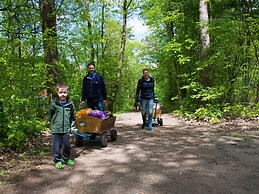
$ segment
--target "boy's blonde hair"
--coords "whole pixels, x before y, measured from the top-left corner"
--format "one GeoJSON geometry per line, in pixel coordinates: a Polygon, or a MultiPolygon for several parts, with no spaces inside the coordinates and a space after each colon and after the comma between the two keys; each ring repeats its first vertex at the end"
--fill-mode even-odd
{"type": "Polygon", "coordinates": [[[67,84],[62,83],[58,83],[56,87],[56,89],[57,93],[60,88],[65,89],[68,91],[69,88],[67,84]]]}

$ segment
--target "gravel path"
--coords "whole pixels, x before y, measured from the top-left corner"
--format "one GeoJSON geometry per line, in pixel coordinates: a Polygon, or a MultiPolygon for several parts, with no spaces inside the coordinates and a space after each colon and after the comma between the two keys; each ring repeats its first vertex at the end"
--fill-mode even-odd
{"type": "Polygon", "coordinates": [[[164,126],[155,125],[152,132],[140,129],[141,119],[139,112],[124,113],[116,119],[116,129],[118,133],[118,139],[114,142],[108,142],[107,148],[101,148],[98,142],[85,142],[83,147],[77,147],[73,146],[72,150],[77,164],[73,167],[66,166],[64,170],[56,170],[50,159],[43,164],[39,163],[35,164],[35,168],[14,175],[6,180],[3,193],[28,194],[36,193],[45,194],[69,194],[73,193],[80,194],[172,194],[186,194],[190,193],[205,194],[209,193],[226,194],[232,193],[239,194],[254,194],[259,193],[259,134],[258,130],[249,132],[242,135],[229,135],[211,126],[194,125],[183,121],[166,114],[161,115],[164,121],[164,126]]]}

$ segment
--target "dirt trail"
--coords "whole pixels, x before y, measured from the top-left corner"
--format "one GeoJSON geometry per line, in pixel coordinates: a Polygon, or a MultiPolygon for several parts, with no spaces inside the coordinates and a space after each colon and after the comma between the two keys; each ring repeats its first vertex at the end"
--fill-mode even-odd
{"type": "Polygon", "coordinates": [[[35,164],[35,168],[27,171],[15,174],[6,180],[4,193],[13,194],[29,194],[33,193],[48,194],[68,194],[72,193],[81,194],[154,194],[211,193],[227,194],[231,193],[240,194],[254,194],[259,193],[259,130],[251,131],[235,137],[224,134],[216,128],[210,126],[206,126],[193,125],[172,117],[166,114],[161,115],[164,121],[164,126],[155,125],[151,133],[144,130],[140,129],[141,119],[139,111],[138,112],[126,113],[117,118],[116,123],[116,128],[118,132],[118,137],[117,141],[108,143],[108,147],[102,149],[98,142],[85,142],[83,147],[78,148],[73,146],[72,150],[77,165],[73,167],[66,166],[64,170],[56,170],[49,159],[44,165],[39,161],[35,164]]]}

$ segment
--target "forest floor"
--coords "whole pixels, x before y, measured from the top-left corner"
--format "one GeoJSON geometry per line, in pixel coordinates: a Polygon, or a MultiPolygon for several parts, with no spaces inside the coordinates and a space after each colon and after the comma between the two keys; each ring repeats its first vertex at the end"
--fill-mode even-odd
{"type": "MultiPolygon", "coordinates": [[[[141,120],[139,111],[121,114],[116,120],[115,126],[118,133],[118,140],[113,142],[109,141],[107,147],[101,148],[99,142],[85,142],[82,147],[75,147],[72,143],[72,155],[76,163],[74,167],[65,166],[63,170],[55,169],[53,165],[50,146],[50,135],[45,132],[36,143],[43,145],[44,150],[37,154],[25,155],[17,154],[9,150],[0,150],[0,193],[17,194],[29,194],[33,193],[48,194],[68,194],[73,193],[84,194],[165,194],[200,193],[204,194],[211,193],[227,194],[231,193],[240,194],[259,194],[259,118],[247,119],[236,119],[212,125],[204,123],[199,123],[174,117],[168,114],[162,114],[164,126],[154,125],[152,133],[140,128],[141,120]]],[[[73,143],[74,137],[70,139],[73,143]]]]}

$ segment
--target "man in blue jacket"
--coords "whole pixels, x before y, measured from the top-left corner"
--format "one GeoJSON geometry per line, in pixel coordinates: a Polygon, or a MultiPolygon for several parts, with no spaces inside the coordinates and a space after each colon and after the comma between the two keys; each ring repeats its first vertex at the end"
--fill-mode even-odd
{"type": "Polygon", "coordinates": [[[138,80],[138,83],[136,93],[136,101],[141,103],[141,105],[142,111],[141,111],[143,123],[142,125],[142,129],[144,129],[146,125],[146,112],[148,109],[148,130],[151,131],[152,129],[152,115],[154,100],[155,96],[154,91],[154,82],[155,82],[153,78],[149,76],[149,74],[148,69],[143,69],[143,74],[142,78],[138,80]]]}
{"type": "Polygon", "coordinates": [[[97,108],[99,110],[104,111],[104,105],[106,105],[107,96],[105,83],[103,77],[99,74],[95,72],[95,64],[91,62],[87,65],[88,73],[84,78],[83,80],[82,89],[82,100],[81,104],[84,105],[86,100],[87,100],[87,107],[93,109],[97,108]]]}

